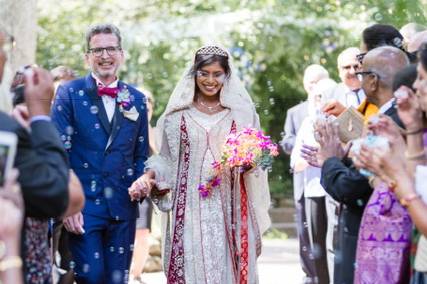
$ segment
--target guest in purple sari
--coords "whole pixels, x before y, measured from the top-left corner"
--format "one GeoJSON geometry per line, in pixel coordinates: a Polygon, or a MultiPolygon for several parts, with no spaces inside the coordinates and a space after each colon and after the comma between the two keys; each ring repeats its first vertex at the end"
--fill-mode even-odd
{"type": "Polygon", "coordinates": [[[356,257],[355,277],[354,284],[374,283],[376,284],[409,283],[409,258],[411,239],[412,221],[406,209],[400,204],[395,195],[385,183],[381,182],[376,186],[372,195],[365,209],[360,228],[356,257]]]}

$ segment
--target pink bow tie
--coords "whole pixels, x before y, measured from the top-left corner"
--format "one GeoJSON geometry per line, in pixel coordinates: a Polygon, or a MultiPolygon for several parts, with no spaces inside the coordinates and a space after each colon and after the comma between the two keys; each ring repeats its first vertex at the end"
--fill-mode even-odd
{"type": "Polygon", "coordinates": [[[98,89],[98,96],[108,96],[112,98],[116,98],[119,90],[118,89],[117,87],[112,88],[108,87],[99,86],[98,89]]]}

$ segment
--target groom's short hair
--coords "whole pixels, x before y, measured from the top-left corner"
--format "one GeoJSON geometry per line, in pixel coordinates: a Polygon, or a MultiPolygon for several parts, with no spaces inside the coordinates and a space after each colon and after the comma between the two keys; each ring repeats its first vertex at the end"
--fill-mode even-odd
{"type": "Polygon", "coordinates": [[[120,31],[117,26],[116,26],[112,24],[96,24],[98,25],[91,26],[88,30],[86,34],[86,47],[88,51],[90,48],[90,41],[92,37],[98,34],[113,34],[117,37],[118,41],[119,47],[121,47],[121,36],[120,31]]]}

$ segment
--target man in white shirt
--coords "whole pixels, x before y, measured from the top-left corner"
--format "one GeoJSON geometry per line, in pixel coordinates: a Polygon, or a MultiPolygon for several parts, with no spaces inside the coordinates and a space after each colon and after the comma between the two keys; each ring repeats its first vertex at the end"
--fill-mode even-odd
{"type": "Polygon", "coordinates": [[[330,97],[325,100],[327,103],[322,110],[328,113],[337,116],[350,106],[357,108],[366,97],[364,92],[356,75],[356,73],[360,68],[360,64],[357,59],[357,55],[360,54],[360,50],[355,47],[349,47],[340,53],[337,59],[337,64],[339,75],[341,81],[332,93],[330,97]]]}

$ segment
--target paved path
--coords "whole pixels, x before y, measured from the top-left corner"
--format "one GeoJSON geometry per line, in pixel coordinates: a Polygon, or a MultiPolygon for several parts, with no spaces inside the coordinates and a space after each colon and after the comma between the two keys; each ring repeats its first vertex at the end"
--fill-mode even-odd
{"type": "MultiPolygon", "coordinates": [[[[297,240],[292,238],[285,240],[275,240],[265,239],[263,242],[263,251],[258,261],[260,284],[300,284],[303,276],[303,273],[299,265],[298,248],[298,244],[297,240]]],[[[146,284],[165,284],[166,280],[162,272],[157,273],[147,273],[143,274],[143,279],[146,284]]]]}

